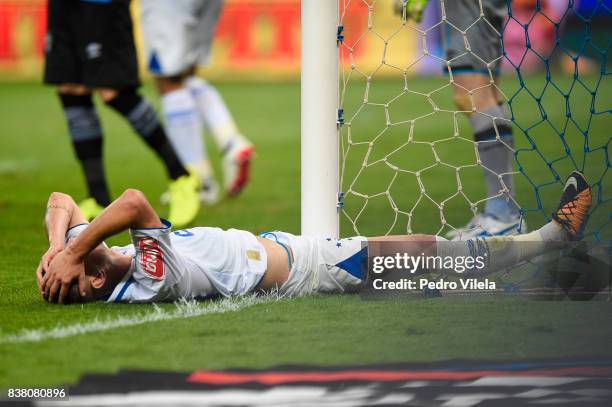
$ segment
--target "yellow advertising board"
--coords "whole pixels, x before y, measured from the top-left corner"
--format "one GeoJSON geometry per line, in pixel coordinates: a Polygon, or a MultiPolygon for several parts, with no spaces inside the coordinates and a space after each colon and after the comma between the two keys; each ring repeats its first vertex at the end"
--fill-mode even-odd
{"type": "MultiPolygon", "coordinates": [[[[215,32],[215,41],[210,65],[203,68],[204,75],[212,79],[235,80],[264,80],[295,79],[299,78],[300,56],[300,0],[227,0],[215,32]]],[[[367,73],[376,71],[383,60],[389,64],[406,67],[414,58],[418,32],[401,26],[398,16],[394,15],[389,1],[389,7],[378,5],[374,14],[363,1],[343,2],[350,6],[341,10],[345,50],[350,49],[354,59],[350,61],[360,70],[367,73]]],[[[0,79],[39,78],[42,70],[46,25],[46,0],[0,0],[0,79]]],[[[135,0],[132,5],[141,62],[147,59],[142,54],[142,41],[139,28],[139,3],[135,0]]],[[[385,74],[387,70],[381,69],[379,74],[385,74]]]]}

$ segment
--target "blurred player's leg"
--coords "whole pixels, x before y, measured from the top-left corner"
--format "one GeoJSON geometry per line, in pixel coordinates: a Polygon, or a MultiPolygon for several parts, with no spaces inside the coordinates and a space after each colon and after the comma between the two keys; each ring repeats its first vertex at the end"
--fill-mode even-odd
{"type": "Polygon", "coordinates": [[[45,83],[58,84],[78,158],[82,161],[92,198],[85,201],[81,207],[91,219],[101,210],[100,205],[108,205],[110,199],[106,186],[102,161],[102,134],[90,95],[91,89],[98,90],[104,101],[128,120],[132,126],[157,153],[163,161],[173,182],[171,189],[176,192],[172,199],[170,216],[178,226],[186,224],[195,218],[199,205],[193,179],[182,165],[169,143],[152,107],[136,93],[139,82],[131,16],[128,1],[98,2],[88,2],[65,0],[49,0],[47,43],[45,49],[45,83]]]}
{"type": "MultiPolygon", "coordinates": [[[[195,47],[200,46],[193,37],[193,33],[197,17],[209,2],[186,0],[179,3],[166,0],[151,0],[142,3],[142,26],[148,57],[148,68],[155,77],[161,97],[168,135],[182,162],[197,172],[201,180],[200,200],[210,205],[218,201],[218,189],[202,138],[203,125],[194,97],[186,86],[185,80],[188,74],[193,71],[197,61],[195,47]]],[[[164,193],[162,200],[166,199],[164,193]]]]}
{"type": "Polygon", "coordinates": [[[234,138],[240,135],[237,127],[223,99],[215,87],[203,79],[192,75],[186,80],[186,84],[195,102],[195,106],[202,118],[207,128],[210,132],[221,151],[223,151],[228,148],[234,138]]]}
{"type": "Polygon", "coordinates": [[[223,155],[224,181],[225,187],[230,195],[237,195],[248,182],[249,167],[254,151],[254,147],[239,131],[223,99],[215,87],[204,80],[195,76],[191,76],[187,79],[187,84],[195,99],[197,106],[207,128],[210,132],[223,155]]]}
{"type": "Polygon", "coordinates": [[[133,90],[118,91],[106,90],[102,90],[101,93],[106,104],[113,109],[127,120],[135,131],[157,154],[165,164],[168,174],[171,179],[176,179],[181,176],[188,175],[187,171],[180,161],[176,153],[172,147],[160,122],[155,111],[148,101],[138,94],[133,90]]]}
{"type": "MultiPolygon", "coordinates": [[[[227,192],[230,196],[238,195],[248,182],[250,165],[254,152],[254,147],[246,138],[241,135],[228,108],[216,88],[205,81],[192,75],[186,83],[194,95],[205,125],[212,135],[223,156],[224,185],[227,192]]],[[[197,65],[206,65],[209,61],[214,29],[218,21],[222,7],[222,0],[209,0],[202,3],[202,8],[199,15],[199,22],[191,39],[192,48],[197,52],[197,65]]]]}
{"type": "Polygon", "coordinates": [[[149,69],[157,78],[167,123],[169,135],[177,149],[182,160],[200,171],[203,183],[202,201],[214,202],[217,198],[217,189],[205,149],[201,139],[202,123],[209,129],[223,155],[223,162],[225,186],[230,195],[235,195],[240,192],[248,180],[249,164],[253,154],[253,147],[238,131],[234,121],[222,98],[213,86],[194,76],[195,68],[208,62],[214,29],[219,17],[222,4],[221,0],[193,0],[177,3],[170,0],[150,0],[142,4],[142,16],[143,32],[147,48],[149,69]],[[191,113],[195,111],[198,117],[191,113]]]}
{"type": "Polygon", "coordinates": [[[493,87],[489,86],[490,82],[489,77],[481,74],[473,73],[456,74],[455,81],[457,85],[455,90],[457,105],[460,110],[469,112],[469,118],[474,134],[474,138],[478,143],[478,151],[485,178],[487,193],[487,199],[483,214],[492,216],[503,223],[516,223],[518,216],[518,209],[510,197],[514,196],[514,185],[512,177],[513,168],[512,164],[514,155],[513,151],[514,143],[511,124],[505,106],[498,103],[493,87]],[[471,99],[463,89],[474,90],[471,99]]]}
{"type": "Polygon", "coordinates": [[[68,0],[50,0],[48,3],[44,82],[48,84],[57,85],[59,97],[67,120],[69,132],[75,153],[80,162],[84,172],[90,197],[79,204],[88,219],[92,219],[103,209],[101,205],[108,205],[111,201],[106,182],[102,154],[103,134],[90,92],[82,83],[83,78],[80,54],[74,34],[80,22],[80,3],[68,0]]]}
{"type": "Polygon", "coordinates": [[[115,1],[111,2],[79,2],[81,10],[81,22],[77,40],[84,52],[83,65],[83,85],[97,90],[106,104],[125,118],[132,127],[157,154],[162,160],[175,187],[170,189],[177,193],[171,197],[170,220],[178,226],[185,225],[196,217],[199,206],[199,200],[190,175],[180,161],[166,136],[165,131],[159,121],[156,113],[150,103],[138,94],[136,90],[140,84],[138,77],[138,71],[129,1],[115,1]]]}
{"type": "Polygon", "coordinates": [[[162,103],[168,135],[182,162],[194,170],[200,176],[202,187],[199,193],[201,202],[208,204],[215,204],[219,198],[218,188],[202,137],[203,125],[194,98],[188,88],[183,85],[183,80],[157,77],[157,81],[162,103]]]}
{"type": "Polygon", "coordinates": [[[199,178],[194,174],[190,174],[183,165],[167,137],[165,131],[158,119],[155,111],[148,101],[131,89],[119,92],[105,89],[100,91],[102,97],[108,105],[124,117],[148,145],[153,149],[163,162],[170,178],[173,180],[170,185],[170,211],[169,220],[177,226],[184,226],[193,220],[197,214],[199,207],[199,199],[197,193],[199,186],[199,178]]]}
{"type": "Polygon", "coordinates": [[[87,219],[94,219],[111,201],[106,181],[102,153],[103,144],[102,131],[97,113],[90,93],[78,95],[67,93],[66,87],[61,86],[59,95],[65,114],[74,150],[81,164],[86,180],[89,193],[89,197],[80,203],[80,207],[87,219]]]}
{"type": "Polygon", "coordinates": [[[507,10],[504,0],[482,0],[482,6],[485,22],[481,16],[480,3],[466,0],[445,3],[448,22],[463,31],[470,27],[465,35],[449,24],[445,25],[445,43],[447,58],[450,62],[454,81],[455,101],[458,109],[467,113],[474,135],[474,139],[478,144],[478,153],[483,169],[487,193],[487,198],[483,212],[479,214],[463,228],[449,233],[449,237],[463,239],[478,236],[515,234],[525,230],[525,226],[519,215],[519,209],[513,200],[515,191],[512,176],[513,169],[514,143],[510,118],[507,109],[500,99],[495,83],[490,83],[497,78],[501,62],[501,34],[503,18],[507,10]],[[470,46],[468,50],[465,43],[466,38],[470,46]]]}

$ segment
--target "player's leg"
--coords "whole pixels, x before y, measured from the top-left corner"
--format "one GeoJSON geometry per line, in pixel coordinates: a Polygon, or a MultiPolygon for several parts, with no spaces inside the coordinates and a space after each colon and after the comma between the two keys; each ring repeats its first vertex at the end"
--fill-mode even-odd
{"type": "Polygon", "coordinates": [[[212,205],[219,200],[218,188],[202,137],[203,125],[194,96],[188,88],[185,79],[193,70],[196,63],[195,53],[191,46],[191,37],[194,30],[198,1],[185,1],[178,3],[168,0],[153,0],[141,3],[142,16],[141,20],[145,43],[148,69],[155,76],[158,90],[160,94],[168,135],[182,162],[198,173],[203,187],[200,193],[201,201],[212,205]]]}
{"type": "Polygon", "coordinates": [[[67,122],[72,144],[77,157],[81,164],[86,180],[90,197],[81,202],[80,206],[88,219],[95,217],[102,209],[102,205],[108,205],[111,201],[105,177],[102,153],[102,131],[89,89],[82,85],[82,65],[80,61],[78,45],[75,36],[75,29],[79,23],[79,11],[77,3],[69,0],[50,0],[48,4],[44,83],[57,85],[58,93],[67,122]]]}
{"type": "Polygon", "coordinates": [[[480,235],[500,235],[518,233],[526,229],[520,221],[518,208],[514,200],[514,186],[512,177],[514,152],[514,143],[510,118],[507,109],[501,101],[496,82],[501,60],[501,34],[503,17],[506,12],[505,3],[501,0],[485,0],[481,2],[461,1],[445,3],[449,23],[444,28],[446,54],[451,66],[454,84],[454,97],[457,108],[467,114],[474,134],[474,139],[478,144],[478,154],[484,172],[487,194],[487,198],[483,212],[458,233],[452,233],[448,236],[467,238],[480,235]],[[463,34],[456,29],[468,30],[463,34]],[[469,50],[465,44],[466,38],[469,44],[469,50]]]}
{"type": "MultiPolygon", "coordinates": [[[[567,179],[557,210],[552,214],[553,219],[538,230],[525,234],[500,236],[475,237],[466,241],[450,242],[438,236],[418,235],[374,237],[368,239],[368,256],[394,256],[398,253],[404,253],[415,256],[436,256],[443,259],[449,257],[454,259],[470,257],[475,258],[480,256],[484,260],[484,267],[467,269],[466,273],[488,274],[509,268],[558,248],[565,242],[579,239],[587,219],[592,200],[591,191],[585,178],[579,172],[573,172],[567,179]]],[[[437,269],[434,271],[455,273],[454,270],[437,269]]]]}
{"type": "Polygon", "coordinates": [[[182,176],[188,175],[188,172],[182,164],[167,137],[165,131],[160,122],[155,111],[150,103],[133,89],[123,89],[123,90],[104,88],[95,89],[106,104],[126,119],[137,134],[153,149],[163,162],[167,170],[169,177],[174,180],[182,176]]]}
{"type": "Polygon", "coordinates": [[[456,242],[445,244],[438,244],[437,255],[442,256],[450,256],[454,257],[463,256],[481,256],[487,259],[485,268],[476,272],[484,274],[499,271],[519,264],[523,262],[557,248],[565,242],[579,239],[587,220],[592,201],[592,196],[590,188],[583,175],[574,171],[567,179],[557,210],[552,215],[552,220],[539,229],[530,233],[510,236],[482,237],[473,238],[464,242],[456,242]]]}
{"type": "Polygon", "coordinates": [[[62,104],[68,125],[73,148],[81,164],[87,183],[89,197],[79,203],[79,207],[89,221],[98,215],[104,207],[110,204],[111,200],[106,180],[103,159],[103,135],[100,123],[93,101],[91,92],[86,88],[80,85],[70,84],[63,84],[58,86],[58,94],[62,104]]]}
{"type": "Polygon", "coordinates": [[[514,143],[511,123],[505,106],[499,103],[496,88],[491,85],[491,77],[485,74],[473,73],[456,73],[455,78],[455,99],[458,109],[467,113],[474,135],[474,139],[478,144],[478,152],[484,174],[486,184],[487,198],[483,214],[492,216],[504,223],[515,223],[518,217],[518,209],[513,200],[515,193],[512,175],[514,154],[514,143]]]}
{"type": "MultiPolygon", "coordinates": [[[[186,83],[194,98],[199,112],[207,129],[213,137],[223,156],[224,184],[229,195],[234,196],[240,193],[248,181],[250,162],[254,154],[254,146],[240,132],[226,104],[217,89],[211,84],[203,79],[195,76],[193,70],[186,83]]],[[[210,0],[205,2],[200,2],[200,7],[197,26],[189,32],[187,37],[191,50],[196,56],[196,65],[206,65],[209,61],[214,31],[223,5],[221,0],[210,0]]]]}
{"type": "MultiPolygon", "coordinates": [[[[467,269],[466,272],[483,274],[490,273],[514,266],[559,247],[564,242],[579,238],[591,205],[591,191],[585,179],[580,173],[574,172],[568,178],[557,210],[553,215],[553,220],[534,232],[519,235],[476,237],[466,241],[444,243],[445,239],[438,236],[423,235],[384,236],[367,238],[360,236],[342,239],[324,239],[316,237],[294,236],[280,232],[272,232],[261,235],[284,246],[291,255],[293,260],[287,280],[278,290],[281,295],[294,296],[317,292],[343,292],[358,289],[366,278],[367,257],[386,256],[394,257],[398,254],[405,254],[415,256],[436,256],[442,258],[450,257],[454,259],[470,257],[474,258],[481,257],[486,259],[484,268],[467,269]]],[[[451,272],[450,270],[436,269],[437,272],[451,272]]],[[[415,270],[422,273],[427,270],[415,270]]]]}
{"type": "Polygon", "coordinates": [[[157,154],[162,160],[172,181],[171,185],[172,193],[169,219],[178,226],[187,224],[194,219],[199,208],[199,203],[196,190],[199,183],[196,177],[192,177],[181,163],[167,138],[164,130],[151,104],[136,92],[139,82],[131,16],[128,1],[100,2],[80,2],[82,23],[79,33],[79,40],[82,47],[83,79],[85,86],[96,89],[105,103],[125,118],[132,127],[157,154]]]}
{"type": "Polygon", "coordinates": [[[156,78],[157,87],[161,97],[163,111],[168,135],[182,162],[194,170],[200,178],[202,187],[199,194],[202,202],[208,204],[215,204],[219,198],[219,189],[214,176],[213,171],[202,136],[203,126],[194,98],[190,91],[185,85],[185,77],[180,75],[174,77],[160,76],[156,78]]]}
{"type": "Polygon", "coordinates": [[[223,159],[224,185],[229,195],[234,196],[240,193],[248,181],[250,164],[255,151],[253,144],[241,134],[236,125],[231,114],[218,90],[208,82],[201,78],[191,75],[186,82],[196,101],[199,112],[204,120],[206,127],[212,135],[221,152],[223,159]]]}
{"type": "Polygon", "coordinates": [[[168,174],[172,181],[169,186],[170,200],[170,211],[168,219],[177,227],[183,226],[191,222],[197,214],[199,209],[199,202],[198,191],[200,184],[197,175],[189,173],[180,160],[169,140],[151,105],[133,89],[119,91],[114,89],[100,88],[98,92],[105,103],[124,117],[130,123],[132,127],[155,152],[164,164],[168,174]]]}

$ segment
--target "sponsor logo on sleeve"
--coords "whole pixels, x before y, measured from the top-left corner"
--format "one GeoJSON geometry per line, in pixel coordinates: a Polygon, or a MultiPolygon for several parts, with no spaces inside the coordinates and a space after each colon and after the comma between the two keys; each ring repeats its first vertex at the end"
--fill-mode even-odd
{"type": "Polygon", "coordinates": [[[139,253],[138,260],[144,273],[155,279],[161,280],[164,278],[165,274],[164,264],[161,250],[159,246],[159,242],[155,238],[146,237],[139,240],[138,244],[139,248],[139,253]]]}

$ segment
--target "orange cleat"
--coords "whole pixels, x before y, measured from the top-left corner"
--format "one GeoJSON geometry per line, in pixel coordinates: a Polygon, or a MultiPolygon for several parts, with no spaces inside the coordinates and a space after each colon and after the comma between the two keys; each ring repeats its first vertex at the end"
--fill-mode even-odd
{"type": "Polygon", "coordinates": [[[553,220],[563,227],[569,233],[573,239],[578,239],[585,225],[592,202],[592,197],[591,190],[585,178],[580,172],[574,171],[567,178],[557,211],[551,215],[553,220]]]}

